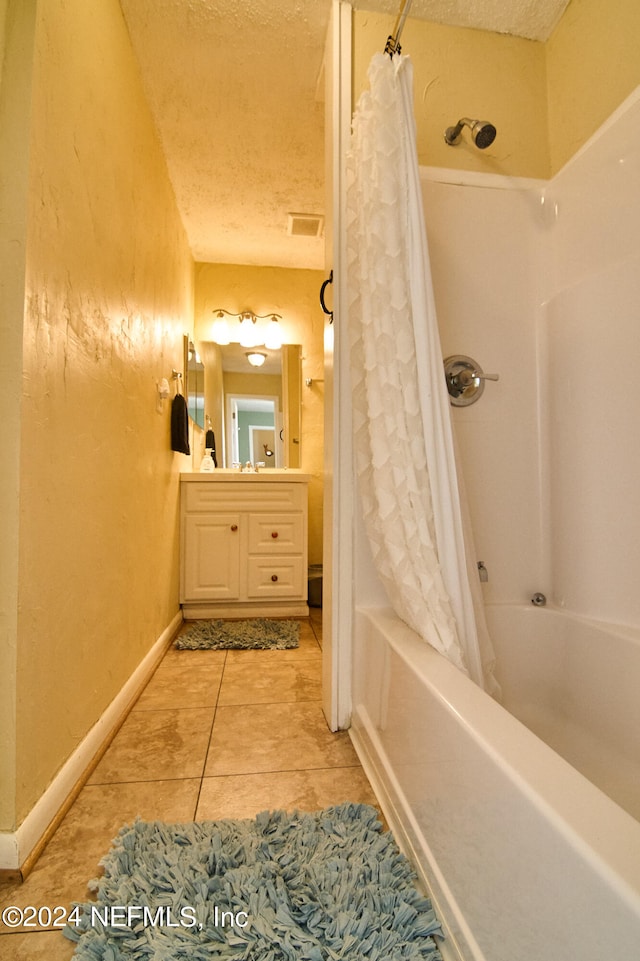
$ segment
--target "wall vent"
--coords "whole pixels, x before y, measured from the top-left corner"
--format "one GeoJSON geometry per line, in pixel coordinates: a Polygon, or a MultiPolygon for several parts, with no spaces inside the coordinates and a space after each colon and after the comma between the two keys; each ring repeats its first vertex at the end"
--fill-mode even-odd
{"type": "Polygon", "coordinates": [[[318,238],[322,236],[324,224],[324,219],[323,215],[299,213],[289,213],[287,232],[289,236],[301,237],[318,238]]]}

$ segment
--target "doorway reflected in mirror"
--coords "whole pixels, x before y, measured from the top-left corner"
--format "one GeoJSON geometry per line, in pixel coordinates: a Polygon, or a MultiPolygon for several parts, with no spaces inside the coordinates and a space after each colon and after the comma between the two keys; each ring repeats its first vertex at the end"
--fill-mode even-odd
{"type": "Polygon", "coordinates": [[[282,414],[279,403],[279,397],[261,397],[253,395],[239,396],[227,393],[227,412],[226,423],[231,425],[227,439],[227,462],[230,466],[237,463],[263,464],[267,468],[279,468],[283,466],[283,443],[280,437],[282,433],[282,414]]]}

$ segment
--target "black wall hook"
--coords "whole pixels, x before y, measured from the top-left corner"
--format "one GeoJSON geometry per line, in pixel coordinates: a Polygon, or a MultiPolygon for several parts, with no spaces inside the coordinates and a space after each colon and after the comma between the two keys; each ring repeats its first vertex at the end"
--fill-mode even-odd
{"type": "Polygon", "coordinates": [[[327,285],[334,283],[333,282],[333,269],[330,272],[329,278],[322,283],[320,290],[320,302],[322,309],[325,314],[329,315],[330,319],[329,323],[333,323],[333,311],[329,310],[326,305],[325,300],[325,292],[327,285]]]}

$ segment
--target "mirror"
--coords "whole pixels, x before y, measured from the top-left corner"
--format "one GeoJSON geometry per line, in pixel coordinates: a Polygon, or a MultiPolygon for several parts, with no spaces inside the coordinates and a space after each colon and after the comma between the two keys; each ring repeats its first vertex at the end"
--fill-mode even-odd
{"type": "Polygon", "coordinates": [[[256,368],[249,363],[246,348],[234,343],[223,346],[210,342],[201,342],[199,346],[204,368],[204,418],[206,427],[213,429],[217,439],[218,466],[229,468],[238,463],[261,463],[266,468],[299,468],[301,464],[300,452],[301,396],[301,345],[284,345],[279,351],[260,346],[257,350],[262,356],[262,365],[256,368]]]}
{"type": "Polygon", "coordinates": [[[205,401],[204,397],[205,385],[205,368],[192,342],[185,334],[184,341],[184,349],[185,355],[183,368],[186,372],[185,381],[185,394],[187,402],[189,416],[199,428],[204,429],[205,419],[205,401]]]}

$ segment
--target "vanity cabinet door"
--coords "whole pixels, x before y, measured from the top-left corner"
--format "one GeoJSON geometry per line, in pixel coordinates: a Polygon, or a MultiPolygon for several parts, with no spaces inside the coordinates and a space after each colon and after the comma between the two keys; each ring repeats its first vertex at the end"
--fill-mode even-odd
{"type": "Polygon", "coordinates": [[[185,516],[184,559],[184,601],[239,599],[240,594],[240,514],[194,514],[185,516]]]}

